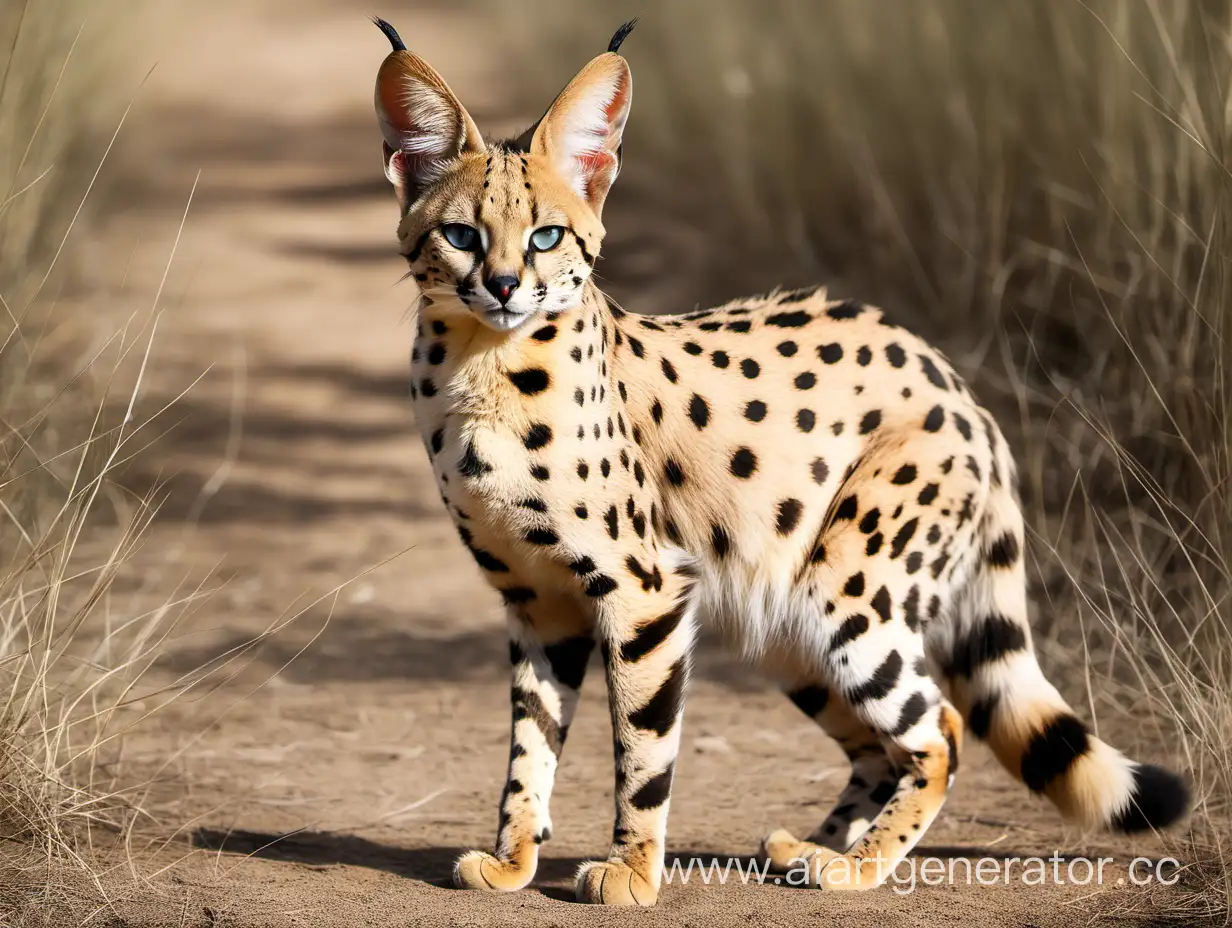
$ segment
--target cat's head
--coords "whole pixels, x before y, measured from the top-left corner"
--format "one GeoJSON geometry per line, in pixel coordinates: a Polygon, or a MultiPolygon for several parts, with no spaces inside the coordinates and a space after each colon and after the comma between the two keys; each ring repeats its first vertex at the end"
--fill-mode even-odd
{"type": "Polygon", "coordinates": [[[395,188],[402,214],[398,238],[416,281],[432,305],[471,313],[496,330],[514,330],[541,312],[558,312],[578,304],[605,235],[600,212],[619,168],[621,138],[631,102],[631,75],[626,60],[616,52],[634,23],[620,27],[606,52],[591,60],[569,83],[538,122],[517,139],[488,142],[446,83],[424,60],[407,49],[392,26],[378,19],[377,24],[394,45],[377,75],[375,97],[386,175],[395,188]]]}

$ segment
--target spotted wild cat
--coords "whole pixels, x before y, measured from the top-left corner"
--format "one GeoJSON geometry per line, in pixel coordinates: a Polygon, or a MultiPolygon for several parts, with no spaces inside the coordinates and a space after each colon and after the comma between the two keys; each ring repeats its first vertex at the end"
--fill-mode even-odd
{"type": "Polygon", "coordinates": [[[763,668],[849,755],[853,772],[833,811],[805,841],[775,830],[762,847],[778,868],[804,859],[814,885],[832,890],[874,887],[917,844],[941,808],[957,769],[964,727],[987,743],[1009,772],[1077,821],[1130,832],[1169,825],[1186,812],[1185,782],[1162,768],[1133,762],[1091,734],[1044,676],[1033,654],[1025,594],[1023,526],[1010,451],[996,425],[939,352],[860,302],[834,299],[820,288],[770,294],[679,316],[635,317],[609,304],[591,277],[604,237],[601,209],[620,166],[620,144],[631,101],[631,71],[618,51],[631,23],[570,82],[537,124],[516,140],[488,142],[440,76],[378,19],[393,48],[379,70],[375,99],[387,173],[401,206],[398,240],[421,292],[412,362],[415,415],[446,506],[467,548],[506,604],[513,675],[511,751],[494,853],[470,851],[455,864],[460,887],[516,891],[534,878],[540,844],[551,836],[548,798],[594,644],[603,655],[615,737],[616,821],[608,858],[583,865],[576,880],[581,901],[653,905],[660,891],[667,817],[695,624],[712,621],[740,653],[763,668]]]}

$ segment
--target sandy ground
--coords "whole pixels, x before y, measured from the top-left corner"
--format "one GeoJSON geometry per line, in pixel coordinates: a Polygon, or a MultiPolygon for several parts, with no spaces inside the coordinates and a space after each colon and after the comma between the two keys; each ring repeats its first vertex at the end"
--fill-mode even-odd
{"type": "MultiPolygon", "coordinates": [[[[1062,828],[1056,814],[1001,774],[982,747],[969,747],[953,798],[919,854],[951,860],[1098,853],[1116,857],[1102,885],[936,886],[842,897],[776,885],[674,885],[654,910],[634,912],[583,907],[570,901],[571,875],[579,862],[605,852],[612,810],[610,740],[601,676],[593,676],[560,771],[553,811],[556,829],[533,887],[511,896],[476,895],[448,888],[449,864],[461,849],[491,844],[507,751],[506,645],[498,607],[444,518],[405,398],[408,285],[393,286],[404,269],[394,251],[395,205],[380,173],[369,87],[385,41],[353,4],[317,0],[231,0],[169,15],[155,45],[160,66],[142,92],[109,195],[114,211],[94,248],[111,327],[153,299],[197,171],[202,173],[166,285],[141,408],[149,413],[208,371],[162,422],[179,424],[125,475],[135,489],[169,478],[170,496],[140,556],[144,580],[134,598],[212,573],[219,588],[179,626],[156,678],[169,679],[229,651],[279,618],[303,613],[245,658],[208,698],[175,704],[135,731],[125,748],[132,770],[166,768],[150,806],[179,836],[156,860],[166,868],[142,891],[123,891],[91,924],[272,926],[431,925],[796,925],[822,919],[845,925],[1070,925],[1150,903],[1146,892],[1116,882],[1135,853],[1159,853],[1153,842],[1103,844],[1062,828]]],[[[806,832],[824,815],[845,779],[841,754],[778,694],[707,644],[692,689],[669,829],[669,851],[678,858],[749,855],[771,825],[806,832]]],[[[531,115],[509,112],[500,53],[479,53],[499,35],[476,28],[475,13],[449,4],[414,9],[383,9],[413,46],[438,63],[486,130],[502,131],[531,115]]],[[[680,309],[692,302],[663,284],[630,299],[636,309],[680,309]]],[[[72,925],[77,914],[43,902],[30,920],[72,925]]]]}

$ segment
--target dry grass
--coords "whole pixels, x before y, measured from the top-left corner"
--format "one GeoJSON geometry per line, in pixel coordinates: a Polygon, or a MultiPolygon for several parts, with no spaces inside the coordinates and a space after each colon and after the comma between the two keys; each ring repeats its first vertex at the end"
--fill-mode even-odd
{"type": "Polygon", "coordinates": [[[84,22],[93,5],[83,1],[60,4],[29,2],[0,7],[0,118],[5,144],[0,151],[0,853],[0,918],[24,891],[48,898],[73,879],[99,882],[90,847],[101,834],[122,841],[139,814],[140,785],[117,785],[120,736],[148,710],[133,708],[139,684],[190,595],[137,612],[115,608],[110,595],[154,510],[152,498],[131,499],[112,482],[112,473],[144,439],[144,424],[133,420],[125,400],[136,393],[148,334],[123,332],[101,340],[89,321],[57,311],[56,297],[71,281],[76,258],[73,246],[89,229],[89,193],[122,120],[126,101],[98,89],[124,44],[104,22],[84,22]]]}
{"type": "MultiPolygon", "coordinates": [[[[1229,114],[1232,103],[1232,3],[1111,0],[987,3],[982,0],[709,2],[676,0],[656,7],[625,46],[637,84],[619,192],[609,200],[609,225],[650,236],[673,222],[708,230],[709,256],[691,267],[698,296],[716,300],[779,282],[837,281],[831,289],[877,302],[945,346],[1011,435],[1018,452],[1034,542],[1039,627],[1048,664],[1106,725],[1133,719],[1145,742],[1179,745],[1176,760],[1192,772],[1202,800],[1185,851],[1198,892],[1168,896],[1181,918],[1226,917],[1232,830],[1232,665],[1229,418],[1232,307],[1229,303],[1229,114]]],[[[529,113],[558,90],[570,65],[584,60],[580,40],[596,53],[619,20],[645,10],[635,3],[517,4],[508,28],[523,28],[529,113]]]]}

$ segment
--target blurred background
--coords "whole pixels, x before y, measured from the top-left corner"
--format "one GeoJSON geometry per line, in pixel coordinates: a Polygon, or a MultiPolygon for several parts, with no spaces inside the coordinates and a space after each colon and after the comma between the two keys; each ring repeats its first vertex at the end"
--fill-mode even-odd
{"type": "MultiPolygon", "coordinates": [[[[1232,630],[1229,626],[1229,171],[1232,5],[1228,0],[885,0],[423,2],[106,0],[12,0],[0,7],[0,838],[13,911],[76,912],[102,893],[134,923],[158,924],[170,903],[148,900],[123,873],[178,873],[176,886],[247,925],[306,899],[323,913],[360,884],[377,914],[415,902],[501,920],[501,909],[438,889],[456,847],[489,844],[506,748],[505,644],[499,610],[444,518],[404,397],[413,287],[395,250],[396,205],[381,172],[370,87],[388,45],[366,17],[381,14],[445,76],[486,133],[520,132],[625,18],[643,16],[625,47],[636,87],[622,170],[607,207],[601,285],[633,311],[671,314],[775,287],[827,282],[833,295],[871,301],[939,344],[1002,423],[1020,460],[1041,661],[1096,724],[1133,751],[1190,771],[1200,803],[1189,831],[1162,846],[1190,864],[1179,891],[1100,899],[1121,917],[1219,919],[1226,913],[1232,718],[1232,630]],[[265,902],[239,902],[249,874],[226,851],[260,872],[265,902]]],[[[750,851],[766,826],[816,818],[842,781],[840,758],[758,680],[707,644],[700,658],[672,827],[674,846],[750,851]]],[[[937,827],[939,844],[1094,848],[1097,838],[1069,835],[972,750],[972,772],[937,827]]],[[[604,846],[611,780],[602,685],[596,685],[561,772],[554,882],[604,846]]],[[[1039,920],[1040,896],[958,896],[911,901],[928,913],[972,905],[1039,920]]],[[[560,917],[550,894],[528,902],[527,919],[560,917]]],[[[770,898],[750,888],[735,897],[757,914],[770,898]]],[[[718,905],[690,888],[680,905],[718,905]]],[[[784,913],[815,902],[774,897],[784,913]]]]}

